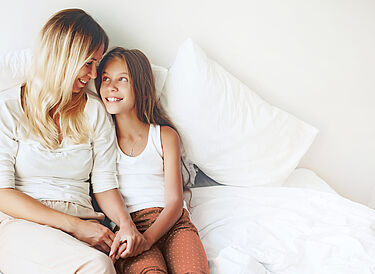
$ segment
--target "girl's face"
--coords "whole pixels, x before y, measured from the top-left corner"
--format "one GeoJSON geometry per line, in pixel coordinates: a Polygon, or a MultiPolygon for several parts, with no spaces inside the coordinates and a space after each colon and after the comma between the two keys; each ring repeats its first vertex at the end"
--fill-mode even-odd
{"type": "Polygon", "coordinates": [[[97,73],[96,66],[100,59],[101,59],[104,52],[104,45],[102,45],[95,53],[93,56],[80,70],[77,77],[74,82],[73,87],[73,93],[78,93],[86,86],[87,82],[91,79],[95,79],[97,75],[97,73]]]}
{"type": "Polygon", "coordinates": [[[102,100],[107,110],[111,114],[116,114],[125,113],[135,108],[135,98],[132,89],[130,81],[130,77],[128,69],[126,62],[117,58],[108,61],[103,70],[102,77],[102,83],[100,88],[100,92],[102,100]]]}

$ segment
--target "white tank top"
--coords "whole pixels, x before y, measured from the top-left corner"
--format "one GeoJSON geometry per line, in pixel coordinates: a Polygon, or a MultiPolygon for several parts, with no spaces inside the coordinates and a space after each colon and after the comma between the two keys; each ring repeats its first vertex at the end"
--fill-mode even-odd
{"type": "Polygon", "coordinates": [[[165,207],[164,190],[164,181],[163,158],[160,133],[160,126],[151,124],[149,128],[147,144],[144,150],[140,155],[133,157],[129,156],[122,152],[118,144],[117,145],[117,165],[119,188],[127,206],[129,213],[143,209],[153,207],[165,207]]]}

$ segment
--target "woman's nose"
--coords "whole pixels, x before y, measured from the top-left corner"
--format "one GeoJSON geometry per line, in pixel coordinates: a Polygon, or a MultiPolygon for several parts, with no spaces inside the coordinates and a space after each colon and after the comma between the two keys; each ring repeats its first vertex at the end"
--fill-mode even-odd
{"type": "Polygon", "coordinates": [[[97,69],[95,65],[93,64],[92,63],[90,70],[88,74],[91,79],[95,79],[97,76],[97,69]]]}

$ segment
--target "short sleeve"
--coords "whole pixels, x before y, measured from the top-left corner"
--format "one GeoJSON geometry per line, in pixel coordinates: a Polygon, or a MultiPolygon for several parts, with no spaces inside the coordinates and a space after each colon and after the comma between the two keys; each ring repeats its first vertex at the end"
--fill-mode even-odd
{"type": "Polygon", "coordinates": [[[94,193],[104,192],[111,189],[118,188],[116,165],[116,135],[114,126],[110,116],[106,112],[103,106],[97,102],[95,102],[94,108],[91,109],[91,119],[95,118],[93,122],[94,134],[92,142],[93,152],[93,166],[91,174],[91,181],[94,193]]]}
{"type": "Polygon", "coordinates": [[[0,139],[0,188],[15,188],[15,167],[16,156],[18,148],[18,143],[14,135],[15,122],[12,118],[7,111],[4,111],[4,102],[0,102],[0,139]]]}

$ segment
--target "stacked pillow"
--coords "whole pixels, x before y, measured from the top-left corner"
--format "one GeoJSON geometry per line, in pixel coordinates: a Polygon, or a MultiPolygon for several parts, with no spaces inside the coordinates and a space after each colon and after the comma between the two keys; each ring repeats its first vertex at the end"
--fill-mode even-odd
{"type": "Polygon", "coordinates": [[[188,39],[180,46],[176,59],[168,71],[167,79],[162,92],[161,101],[163,106],[179,131],[186,151],[186,156],[206,174],[220,184],[236,186],[244,186],[267,185],[280,186],[296,167],[300,160],[312,143],[317,133],[317,129],[280,109],[267,103],[249,88],[208,57],[192,40],[188,39]]]}

